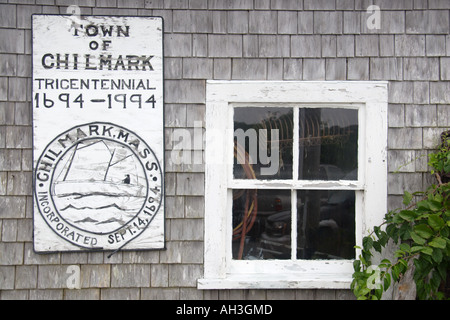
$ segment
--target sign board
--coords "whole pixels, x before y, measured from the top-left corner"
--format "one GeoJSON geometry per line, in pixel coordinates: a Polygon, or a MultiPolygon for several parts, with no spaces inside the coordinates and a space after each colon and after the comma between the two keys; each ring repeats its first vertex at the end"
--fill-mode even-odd
{"type": "Polygon", "coordinates": [[[163,102],[163,22],[161,17],[138,17],[33,15],[33,78],[32,83],[34,183],[34,248],[36,252],[92,250],[146,249],[164,249],[164,141],[163,102]]]}

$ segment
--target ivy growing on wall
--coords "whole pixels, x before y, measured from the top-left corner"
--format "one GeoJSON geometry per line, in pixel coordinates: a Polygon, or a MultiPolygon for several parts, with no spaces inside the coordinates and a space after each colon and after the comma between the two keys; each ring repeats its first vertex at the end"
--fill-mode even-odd
{"type": "Polygon", "coordinates": [[[416,287],[416,298],[421,299],[446,299],[445,295],[440,289],[445,282],[450,263],[450,185],[450,130],[441,134],[441,144],[436,152],[430,154],[428,164],[431,169],[430,173],[436,177],[436,182],[423,192],[404,192],[403,201],[405,208],[393,210],[386,214],[382,225],[375,227],[371,233],[363,238],[359,259],[354,260],[354,270],[351,288],[357,299],[381,299],[383,292],[387,291],[394,283],[398,283],[407,272],[413,272],[413,277],[416,287]],[[396,249],[392,258],[387,258],[387,246],[392,240],[396,245],[396,249]],[[376,252],[378,252],[380,263],[376,264],[372,262],[376,252]]]}

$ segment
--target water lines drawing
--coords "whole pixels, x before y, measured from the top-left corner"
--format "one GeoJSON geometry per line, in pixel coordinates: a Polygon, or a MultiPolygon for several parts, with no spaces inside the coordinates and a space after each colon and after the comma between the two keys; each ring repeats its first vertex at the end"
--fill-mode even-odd
{"type": "Polygon", "coordinates": [[[69,223],[81,229],[94,233],[107,233],[119,229],[130,220],[141,210],[146,199],[148,183],[142,164],[135,153],[125,144],[104,138],[92,138],[77,142],[63,156],[55,168],[51,190],[51,196],[61,216],[69,223]]]}

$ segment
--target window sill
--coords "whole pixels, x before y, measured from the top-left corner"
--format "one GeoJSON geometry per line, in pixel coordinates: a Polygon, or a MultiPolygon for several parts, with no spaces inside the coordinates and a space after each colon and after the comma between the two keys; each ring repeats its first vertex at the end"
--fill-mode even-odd
{"type": "Polygon", "coordinates": [[[315,274],[311,275],[299,274],[284,275],[274,274],[228,274],[226,278],[206,278],[198,280],[198,289],[284,289],[349,289],[352,281],[352,274],[315,274]]]}

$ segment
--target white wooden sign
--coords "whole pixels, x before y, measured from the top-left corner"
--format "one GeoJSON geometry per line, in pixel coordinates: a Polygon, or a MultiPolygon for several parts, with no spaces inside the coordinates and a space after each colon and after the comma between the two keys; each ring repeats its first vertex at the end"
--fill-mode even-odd
{"type": "Polygon", "coordinates": [[[159,249],[164,248],[164,134],[163,111],[163,22],[161,17],[128,17],[94,16],[79,17],[58,15],[33,15],[33,84],[34,210],[34,248],[36,252],[92,250],[159,249]]]}

